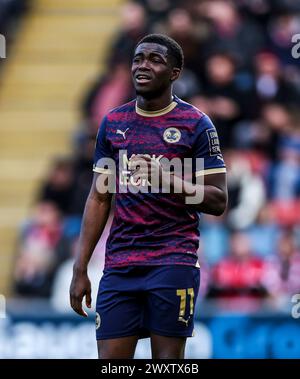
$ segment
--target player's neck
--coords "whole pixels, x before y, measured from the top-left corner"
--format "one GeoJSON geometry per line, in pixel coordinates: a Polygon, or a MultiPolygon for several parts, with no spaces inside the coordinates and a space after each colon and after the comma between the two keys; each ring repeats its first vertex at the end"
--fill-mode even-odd
{"type": "Polygon", "coordinates": [[[145,111],[157,111],[165,108],[169,106],[173,100],[173,96],[171,92],[170,93],[164,94],[161,96],[156,98],[150,99],[145,98],[141,95],[137,95],[137,107],[145,111]]]}

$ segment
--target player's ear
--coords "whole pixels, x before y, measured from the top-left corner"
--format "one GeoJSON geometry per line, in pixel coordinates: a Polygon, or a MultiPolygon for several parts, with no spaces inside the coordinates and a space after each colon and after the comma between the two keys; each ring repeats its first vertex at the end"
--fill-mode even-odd
{"type": "Polygon", "coordinates": [[[172,69],[171,79],[170,77],[171,82],[173,82],[178,79],[179,76],[181,72],[181,69],[174,67],[172,69]]]}

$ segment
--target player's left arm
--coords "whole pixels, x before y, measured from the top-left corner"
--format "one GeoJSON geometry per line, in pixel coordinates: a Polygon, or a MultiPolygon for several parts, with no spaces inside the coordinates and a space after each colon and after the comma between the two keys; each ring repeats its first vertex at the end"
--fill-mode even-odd
{"type": "Polygon", "coordinates": [[[219,169],[213,169],[203,170],[197,173],[198,181],[195,183],[184,179],[169,172],[165,172],[160,163],[155,160],[143,155],[138,155],[131,160],[131,164],[138,168],[133,174],[135,181],[139,179],[147,179],[151,184],[151,174],[154,177],[159,177],[160,187],[169,188],[171,193],[178,197],[178,201],[184,202],[199,212],[206,213],[218,216],[222,214],[226,208],[228,196],[227,191],[226,173],[223,168],[219,169]],[[187,201],[188,198],[193,199],[192,203],[187,201]]]}
{"type": "Polygon", "coordinates": [[[203,200],[200,204],[196,205],[197,211],[214,215],[219,216],[224,213],[227,206],[228,199],[227,182],[226,173],[219,173],[215,174],[204,175],[204,193],[203,200]]]}
{"type": "Polygon", "coordinates": [[[228,198],[226,176],[226,166],[220,149],[220,145],[216,129],[209,117],[206,115],[200,119],[195,132],[193,146],[193,162],[194,166],[192,170],[194,178],[188,180],[179,173],[179,176],[166,171],[159,162],[144,155],[138,155],[133,158],[130,163],[137,169],[132,172],[134,177],[147,179],[151,183],[151,173],[155,173],[152,177],[159,177],[160,186],[170,189],[171,193],[178,197],[178,201],[184,202],[197,211],[218,216],[222,214],[226,208],[228,198]]]}
{"type": "Polygon", "coordinates": [[[226,175],[226,167],[221,150],[217,131],[212,121],[207,115],[203,115],[199,121],[195,130],[195,136],[193,144],[193,156],[195,165],[193,170],[194,178],[193,184],[189,181],[183,183],[183,192],[185,196],[192,192],[195,197],[192,205],[197,211],[218,216],[222,214],[226,208],[228,199],[226,175]]]}
{"type": "Polygon", "coordinates": [[[203,179],[201,184],[192,184],[191,182],[183,180],[175,175],[171,179],[171,185],[172,193],[176,194],[181,201],[186,201],[190,197],[196,199],[191,206],[196,210],[196,211],[213,215],[218,216],[222,215],[226,208],[228,200],[226,173],[222,173],[208,174],[204,174],[203,179]],[[182,189],[181,193],[176,193],[180,191],[181,187],[182,189]],[[196,201],[198,197],[199,201],[196,201]]]}

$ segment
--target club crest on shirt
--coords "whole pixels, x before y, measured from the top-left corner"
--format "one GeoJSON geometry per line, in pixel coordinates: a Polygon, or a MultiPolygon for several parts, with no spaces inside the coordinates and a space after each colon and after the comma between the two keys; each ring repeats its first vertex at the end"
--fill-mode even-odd
{"type": "Polygon", "coordinates": [[[175,143],[179,141],[181,137],[181,133],[178,129],[174,127],[170,127],[165,130],[163,136],[164,141],[168,142],[169,143],[175,143]]]}
{"type": "Polygon", "coordinates": [[[100,313],[96,312],[95,325],[96,323],[96,330],[99,329],[101,323],[101,319],[99,314],[100,313]]]}

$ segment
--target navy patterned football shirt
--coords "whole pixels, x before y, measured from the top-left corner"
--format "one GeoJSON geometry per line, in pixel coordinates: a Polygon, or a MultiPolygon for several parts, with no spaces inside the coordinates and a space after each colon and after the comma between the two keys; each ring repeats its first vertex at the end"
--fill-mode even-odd
{"type": "Polygon", "coordinates": [[[171,104],[162,110],[149,112],[138,108],[135,100],[112,110],[102,121],[97,136],[93,170],[98,173],[113,173],[103,163],[102,158],[112,158],[116,165],[116,188],[114,217],[106,247],[105,267],[122,267],[132,265],[160,265],[165,264],[198,265],[197,252],[199,241],[199,213],[194,210],[192,205],[188,205],[180,201],[175,194],[163,193],[136,193],[120,191],[118,186],[127,182],[130,177],[128,166],[129,159],[137,154],[146,154],[158,160],[165,158],[171,159],[178,158],[182,161],[186,158],[190,158],[194,161],[198,158],[202,158],[203,166],[200,170],[193,164],[195,177],[212,174],[226,172],[225,164],[220,150],[220,146],[216,130],[209,117],[193,106],[174,96],[171,104]],[[121,175],[117,174],[121,165],[121,175]]]}

